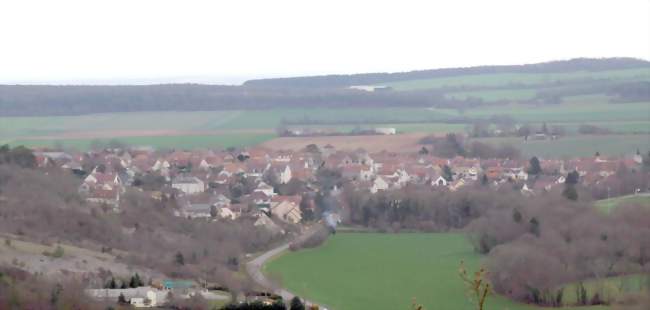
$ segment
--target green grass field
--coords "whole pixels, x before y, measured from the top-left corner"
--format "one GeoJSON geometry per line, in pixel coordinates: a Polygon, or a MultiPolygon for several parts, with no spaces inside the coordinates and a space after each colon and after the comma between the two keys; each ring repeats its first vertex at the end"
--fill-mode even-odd
{"type": "MultiPolygon", "coordinates": [[[[584,287],[591,295],[597,291],[600,297],[606,300],[611,300],[623,293],[637,292],[643,289],[650,288],[650,275],[631,275],[629,276],[612,277],[598,280],[591,280],[583,282],[584,287]]],[[[564,287],[564,293],[563,297],[565,302],[576,303],[578,299],[577,296],[577,284],[573,284],[564,287]]]]}
{"type": "Polygon", "coordinates": [[[195,135],[173,136],[153,136],[149,137],[143,136],[127,137],[123,137],[112,139],[74,139],[32,140],[28,139],[22,140],[6,141],[13,146],[22,145],[31,147],[40,146],[58,146],[80,150],[87,150],[96,142],[106,143],[112,141],[116,141],[130,145],[137,146],[150,146],[158,148],[199,149],[215,148],[220,149],[231,147],[242,147],[255,145],[276,137],[272,134],[242,133],[225,133],[216,135],[195,135]]]}
{"type": "MultiPolygon", "coordinates": [[[[569,133],[574,133],[581,124],[591,124],[608,128],[617,133],[650,133],[650,102],[615,104],[607,103],[602,96],[575,96],[567,103],[555,105],[529,105],[521,104],[487,105],[466,110],[412,107],[378,108],[371,109],[363,108],[334,109],[318,108],[254,110],[114,113],[73,116],[27,117],[0,117],[0,142],[36,146],[46,146],[60,143],[84,149],[97,137],[108,141],[113,137],[130,144],[141,144],[164,147],[189,148],[233,146],[246,146],[272,138],[275,129],[285,120],[307,124],[318,127],[332,127],[341,130],[348,130],[358,125],[362,127],[395,127],[401,132],[464,132],[469,124],[447,122],[460,117],[488,119],[493,116],[510,116],[520,123],[559,125],[565,126],[569,133]],[[150,132],[162,130],[179,132],[162,137],[150,132]],[[74,136],[79,133],[96,134],[97,136],[74,136]]],[[[615,141],[602,148],[619,149],[618,153],[627,153],[630,147],[645,149],[647,144],[638,140],[650,140],[647,136],[617,136],[615,141]]],[[[602,142],[608,138],[598,139],[583,138],[584,143],[560,145],[571,148],[558,151],[583,155],[590,154],[595,147],[583,146],[591,142],[602,142]]],[[[536,147],[524,146],[524,150],[533,149],[530,153],[537,152],[536,147]]]]}
{"type": "MultiPolygon", "coordinates": [[[[458,275],[458,270],[461,260],[471,270],[476,270],[480,265],[481,257],[473,251],[472,247],[462,234],[387,234],[365,233],[339,233],[331,238],[321,247],[286,254],[270,262],[265,268],[267,273],[279,275],[283,285],[298,294],[324,304],[336,310],[382,310],[409,309],[413,298],[429,309],[445,309],[464,310],[474,309],[467,300],[463,284],[458,275]]],[[[487,310],[522,310],[539,308],[513,302],[501,296],[493,296],[488,300],[487,310]]],[[[605,309],[597,307],[585,307],[579,309],[605,309]]]]}
{"type": "Polygon", "coordinates": [[[531,99],[535,97],[537,92],[535,89],[498,89],[494,90],[481,90],[475,91],[453,92],[445,94],[447,97],[462,100],[469,98],[479,98],[487,102],[499,101],[504,100],[508,101],[527,100],[531,99]]]}
{"type": "Polygon", "coordinates": [[[378,83],[389,86],[396,90],[412,90],[433,89],[447,87],[471,86],[490,87],[499,87],[511,85],[528,85],[551,84],[559,82],[578,81],[592,79],[627,80],[646,80],[650,79],[650,71],[646,68],[638,69],[613,70],[596,72],[582,71],[563,73],[538,74],[516,73],[481,74],[429,79],[414,80],[394,82],[378,83]]]}
{"type": "Polygon", "coordinates": [[[609,213],[617,207],[624,204],[641,204],[650,207],[650,194],[641,194],[624,196],[601,200],[597,201],[595,205],[598,209],[606,213],[609,213]]]}
{"type": "Polygon", "coordinates": [[[642,122],[650,122],[650,103],[645,102],[618,104],[611,104],[604,102],[593,102],[583,103],[576,99],[570,103],[554,105],[527,105],[523,104],[491,105],[461,111],[450,109],[407,107],[366,109],[362,108],[332,109],[317,108],[229,111],[142,112],[97,114],[74,116],[24,117],[0,117],[0,137],[13,136],[35,136],[80,131],[121,130],[178,130],[182,131],[205,130],[275,129],[283,120],[314,122],[338,122],[350,124],[375,123],[394,123],[409,122],[430,123],[441,122],[460,116],[488,118],[494,115],[508,115],[521,122],[613,122],[622,123],[631,121],[642,122]]]}

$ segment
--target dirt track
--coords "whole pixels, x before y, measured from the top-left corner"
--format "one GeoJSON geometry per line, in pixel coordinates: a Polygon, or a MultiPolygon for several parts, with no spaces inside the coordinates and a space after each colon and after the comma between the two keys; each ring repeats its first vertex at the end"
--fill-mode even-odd
{"type": "MultiPolygon", "coordinates": [[[[291,241],[272,249],[266,252],[252,260],[246,263],[246,270],[250,277],[259,285],[281,296],[285,302],[289,302],[296,295],[285,289],[284,288],[274,289],[275,285],[267,278],[263,272],[263,267],[269,260],[283,252],[288,250],[291,243],[291,241]]],[[[308,229],[300,236],[295,239],[306,238],[315,232],[318,227],[313,227],[308,229]]],[[[308,305],[315,305],[318,304],[300,297],[308,305]]],[[[330,309],[322,306],[320,304],[321,309],[330,309]]]]}

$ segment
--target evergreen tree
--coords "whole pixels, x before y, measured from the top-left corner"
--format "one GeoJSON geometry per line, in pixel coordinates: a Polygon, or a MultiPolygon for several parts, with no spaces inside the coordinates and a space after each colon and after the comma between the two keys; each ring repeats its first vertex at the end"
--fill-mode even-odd
{"type": "Polygon", "coordinates": [[[127,301],[125,297],[121,292],[118,298],[118,303],[121,304],[126,304],[127,302],[127,301]]]}
{"type": "Polygon", "coordinates": [[[578,183],[579,179],[579,174],[578,172],[574,170],[574,171],[568,173],[567,178],[566,176],[565,184],[569,184],[574,185],[578,183]]]}
{"type": "Polygon", "coordinates": [[[176,253],[175,258],[175,263],[181,266],[185,265],[185,262],[183,254],[180,251],[176,253]]]}
{"type": "Polygon", "coordinates": [[[116,283],[115,278],[112,277],[108,283],[107,282],[106,288],[111,289],[115,289],[117,288],[117,284],[116,283]]]}
{"type": "Polygon", "coordinates": [[[301,299],[297,296],[293,297],[290,303],[290,310],[305,310],[305,306],[301,299]]]}
{"type": "Polygon", "coordinates": [[[522,220],[522,215],[519,210],[515,209],[513,211],[513,221],[517,223],[520,223],[522,220]]]}
{"type": "Polygon", "coordinates": [[[448,165],[444,165],[443,168],[443,178],[445,178],[448,182],[453,180],[453,173],[451,169],[448,165]]]}
{"type": "Polygon", "coordinates": [[[140,277],[138,273],[136,273],[135,276],[135,280],[137,287],[141,287],[144,286],[144,282],[143,281],[140,277]]]}
{"type": "Polygon", "coordinates": [[[529,221],[530,227],[530,232],[534,235],[538,237],[540,236],[540,224],[536,217],[534,217],[529,221]]]}
{"type": "Polygon", "coordinates": [[[538,175],[542,172],[541,165],[539,159],[535,156],[530,159],[528,173],[534,175],[538,175]]]}
{"type": "Polygon", "coordinates": [[[578,194],[576,189],[574,185],[570,184],[567,183],[562,193],[562,195],[566,198],[570,200],[576,201],[578,198],[578,194]]]}

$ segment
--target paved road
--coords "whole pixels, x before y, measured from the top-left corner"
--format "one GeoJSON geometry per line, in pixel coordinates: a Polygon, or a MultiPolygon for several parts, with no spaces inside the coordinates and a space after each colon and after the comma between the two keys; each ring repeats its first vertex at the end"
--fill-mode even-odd
{"type": "MultiPolygon", "coordinates": [[[[264,274],[262,270],[264,265],[268,260],[281,253],[289,249],[291,242],[289,242],[280,246],[270,250],[250,261],[246,265],[246,270],[253,280],[261,286],[281,296],[287,303],[296,295],[292,293],[284,288],[276,289],[273,284],[264,274]]],[[[306,238],[315,232],[317,230],[312,228],[313,229],[309,229],[298,238],[306,238]]],[[[307,305],[318,304],[300,297],[307,305]]],[[[327,309],[323,305],[319,305],[321,309],[327,309]]]]}

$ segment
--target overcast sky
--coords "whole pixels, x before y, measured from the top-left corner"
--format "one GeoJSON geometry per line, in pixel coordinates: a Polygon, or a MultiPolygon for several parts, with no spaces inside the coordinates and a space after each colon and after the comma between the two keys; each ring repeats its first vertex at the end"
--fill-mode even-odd
{"type": "Polygon", "coordinates": [[[620,56],[650,59],[650,0],[570,0],[386,1],[329,0],[325,1],[241,0],[217,1],[110,0],[104,1],[74,0],[0,1],[0,83],[130,83],[185,82],[233,83],[253,77],[396,71],[491,64],[518,64],[579,57],[605,57],[620,56]]]}

